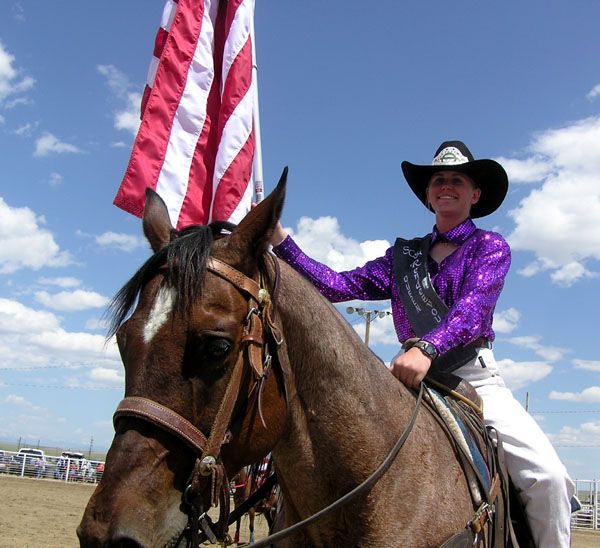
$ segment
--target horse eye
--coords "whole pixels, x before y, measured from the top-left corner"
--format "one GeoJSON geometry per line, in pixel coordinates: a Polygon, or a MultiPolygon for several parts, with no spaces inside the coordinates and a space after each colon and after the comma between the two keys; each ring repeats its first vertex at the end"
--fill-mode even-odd
{"type": "Polygon", "coordinates": [[[221,358],[225,356],[230,352],[231,348],[231,344],[228,340],[224,339],[213,339],[206,343],[205,348],[205,353],[208,357],[217,358],[221,358]]]}

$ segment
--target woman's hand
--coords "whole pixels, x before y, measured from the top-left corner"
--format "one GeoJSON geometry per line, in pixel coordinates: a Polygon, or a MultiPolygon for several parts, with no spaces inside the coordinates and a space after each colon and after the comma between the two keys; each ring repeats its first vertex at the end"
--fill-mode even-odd
{"type": "Polygon", "coordinates": [[[431,365],[431,359],[426,356],[417,348],[412,348],[405,352],[402,351],[393,358],[390,364],[390,370],[394,376],[409,388],[418,388],[421,382],[425,377],[431,365]]]}
{"type": "Polygon", "coordinates": [[[274,247],[278,245],[286,238],[288,234],[283,228],[280,222],[278,220],[277,222],[270,240],[271,245],[274,247]]]}

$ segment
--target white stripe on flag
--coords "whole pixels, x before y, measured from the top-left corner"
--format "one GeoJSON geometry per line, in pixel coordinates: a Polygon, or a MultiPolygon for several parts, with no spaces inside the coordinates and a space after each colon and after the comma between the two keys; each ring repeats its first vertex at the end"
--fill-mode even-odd
{"type": "Polygon", "coordinates": [[[206,109],[208,97],[214,77],[213,47],[214,39],[214,25],[219,1],[205,0],[202,25],[194,56],[189,68],[185,88],[176,112],[162,168],[156,186],[156,191],[166,203],[173,226],[177,226],[181,208],[187,192],[191,164],[198,139],[202,131],[207,114],[206,109]]]}
{"type": "Polygon", "coordinates": [[[231,67],[237,56],[248,40],[250,36],[250,23],[253,13],[254,0],[245,0],[238,8],[232,21],[229,34],[224,45],[223,56],[223,67],[221,89],[221,95],[223,94],[224,86],[231,67]]]}

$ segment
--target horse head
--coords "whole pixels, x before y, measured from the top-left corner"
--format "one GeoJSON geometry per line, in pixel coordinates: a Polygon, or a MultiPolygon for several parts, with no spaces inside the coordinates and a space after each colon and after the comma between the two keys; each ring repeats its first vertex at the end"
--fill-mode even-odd
{"type": "Polygon", "coordinates": [[[112,303],[113,321],[111,332],[116,336],[125,371],[125,397],[115,412],[115,436],[107,455],[105,472],[87,507],[77,532],[82,546],[177,546],[188,523],[187,511],[202,512],[218,499],[220,487],[243,466],[258,460],[271,450],[283,429],[286,418],[285,352],[274,311],[277,262],[266,253],[274,227],[282,211],[287,171],[272,194],[253,209],[229,235],[221,236],[222,225],[199,226],[177,231],[171,225],[166,207],[159,195],[148,189],[142,227],[154,253],[117,295],[112,303]]]}

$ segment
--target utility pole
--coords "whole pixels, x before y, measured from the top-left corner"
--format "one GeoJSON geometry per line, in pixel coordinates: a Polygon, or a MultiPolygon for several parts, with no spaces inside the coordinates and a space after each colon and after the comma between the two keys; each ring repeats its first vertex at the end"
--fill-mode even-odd
{"type": "Polygon", "coordinates": [[[362,308],[357,308],[350,306],[345,310],[349,314],[356,313],[364,318],[366,322],[365,329],[364,341],[367,346],[369,346],[370,325],[373,320],[377,318],[382,318],[387,315],[391,315],[391,312],[389,311],[370,310],[362,308]]]}
{"type": "Polygon", "coordinates": [[[91,460],[91,455],[93,447],[93,436],[92,434],[90,441],[90,443],[88,455],[88,459],[91,460]]]}
{"type": "Polygon", "coordinates": [[[529,409],[529,392],[526,392],[525,409],[527,412],[529,409]]]}

